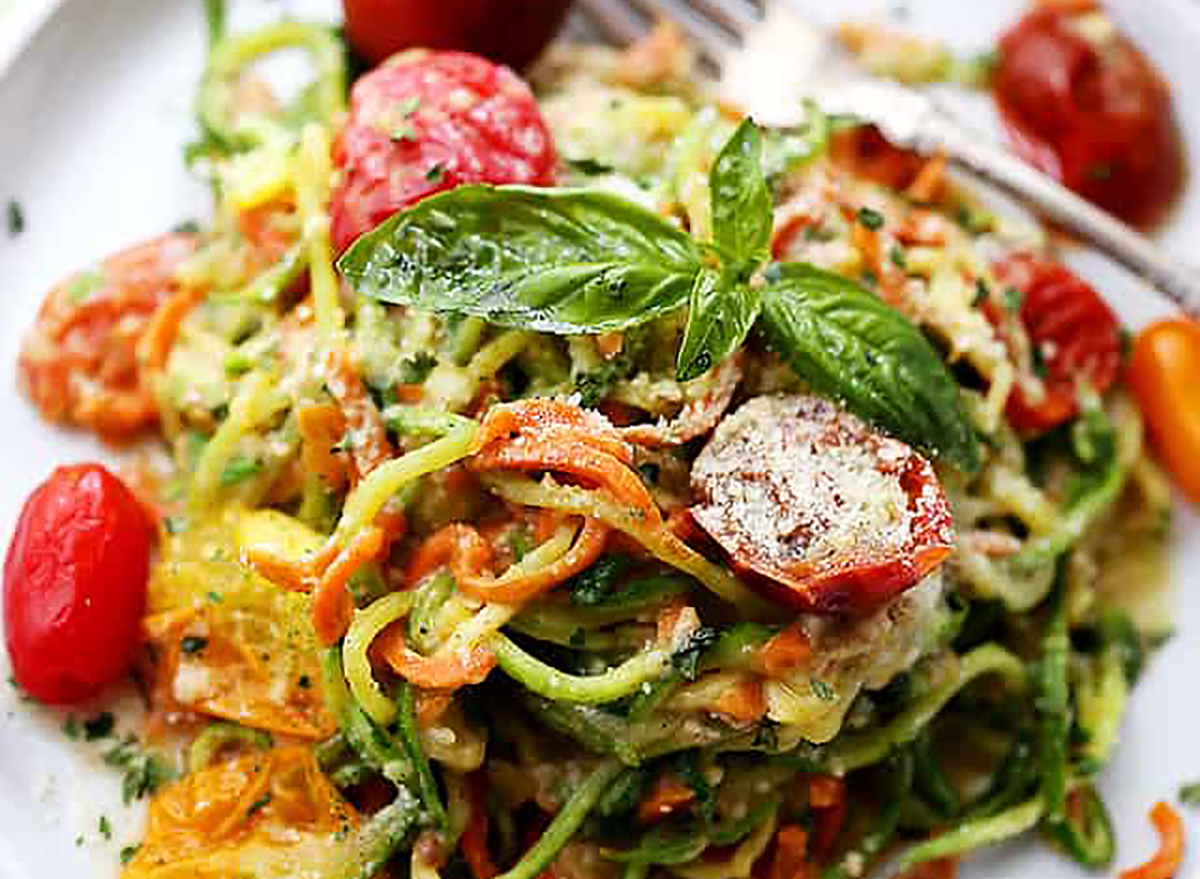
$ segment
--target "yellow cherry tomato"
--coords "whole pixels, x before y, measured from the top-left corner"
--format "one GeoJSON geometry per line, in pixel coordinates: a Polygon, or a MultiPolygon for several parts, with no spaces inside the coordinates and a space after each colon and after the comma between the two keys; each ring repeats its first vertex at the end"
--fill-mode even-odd
{"type": "Polygon", "coordinates": [[[1128,375],[1129,383],[1145,416],[1151,440],[1166,467],[1184,492],[1194,503],[1200,503],[1200,322],[1184,319],[1170,319],[1153,323],[1139,333],[1134,344],[1128,375]]]}

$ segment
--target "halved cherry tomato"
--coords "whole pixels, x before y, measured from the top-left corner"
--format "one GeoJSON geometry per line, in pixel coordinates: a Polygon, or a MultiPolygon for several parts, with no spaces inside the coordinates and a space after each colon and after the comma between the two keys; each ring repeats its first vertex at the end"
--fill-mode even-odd
{"type": "MultiPolygon", "coordinates": [[[[1115,382],[1121,367],[1121,335],[1117,318],[1096,290],[1062,265],[1027,254],[1015,254],[995,264],[992,270],[1002,287],[1016,289],[1022,295],[1019,315],[1039,358],[1045,392],[1041,399],[1033,399],[1017,387],[1009,398],[1007,411],[1009,419],[1020,432],[1031,435],[1044,432],[1074,417],[1078,410],[1078,388],[1083,382],[1103,393],[1115,382]]],[[[994,305],[989,315],[996,324],[1001,323],[994,305]]]]}
{"type": "Polygon", "coordinates": [[[127,486],[99,464],[84,464],[58,468],[26,501],[10,544],[4,567],[4,621],[6,641],[17,683],[34,698],[47,703],[69,703],[88,698],[120,678],[131,665],[139,643],[153,530],[143,509],[127,486]]]}
{"type": "Polygon", "coordinates": [[[1200,504],[1200,396],[1196,393],[1200,385],[1200,324],[1186,319],[1171,319],[1154,323],[1140,332],[1135,341],[1128,371],[1128,381],[1145,416],[1152,442],[1179,486],[1195,502],[1200,504]]]}
{"type": "Polygon", "coordinates": [[[468,53],[413,50],[395,56],[359,80],[353,89],[350,116],[334,147],[334,159],[344,176],[331,202],[331,231],[335,247],[340,251],[396,211],[430,195],[467,183],[548,185],[554,182],[558,159],[550,136],[529,87],[509,69],[468,53]]]}
{"type": "Polygon", "coordinates": [[[371,64],[377,64],[400,50],[415,47],[469,51],[520,69],[534,60],[560,27],[572,0],[343,0],[347,33],[354,48],[371,64]]]}
{"type": "Polygon", "coordinates": [[[1027,160],[1093,202],[1133,222],[1147,223],[1168,206],[1178,191],[1182,173],[1182,151],[1173,121],[1168,89],[1154,69],[1093,3],[1043,4],[1026,14],[1000,41],[1000,59],[994,79],[996,101],[1016,150],[1027,160]]]}
{"type": "Polygon", "coordinates": [[[127,440],[158,422],[158,410],[137,359],[136,348],[158,307],[180,289],[175,270],[195,249],[197,236],[173,232],[133,246],[111,256],[89,270],[73,274],[47,294],[34,324],[24,339],[18,363],[18,379],[22,389],[46,419],[85,426],[110,441],[127,440]]]}
{"type": "Polygon", "coordinates": [[[812,613],[866,613],[916,584],[948,557],[955,540],[948,501],[930,463],[906,444],[873,431],[859,419],[821,397],[796,395],[754,397],[722,421],[694,463],[691,481],[696,502],[690,509],[695,520],[729,555],[734,565],[749,575],[772,598],[812,613]]]}

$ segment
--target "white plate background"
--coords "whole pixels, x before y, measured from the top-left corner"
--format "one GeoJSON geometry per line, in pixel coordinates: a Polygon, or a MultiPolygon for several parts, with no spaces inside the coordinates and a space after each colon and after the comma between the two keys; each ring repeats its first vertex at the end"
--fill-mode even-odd
{"type": "MultiPolygon", "coordinates": [[[[14,366],[21,334],[32,320],[44,291],[73,269],[188,218],[206,216],[208,193],[182,167],[181,148],[194,134],[190,107],[203,61],[203,25],[200,0],[72,0],[43,27],[0,80],[0,204],[13,197],[23,205],[27,230],[14,240],[0,232],[0,544],[5,546],[24,496],[57,464],[109,455],[91,439],[46,427],[16,391],[14,366]]],[[[94,749],[66,742],[59,729],[63,715],[18,706],[12,689],[0,681],[0,878],[33,879],[113,875],[119,846],[137,839],[138,815],[120,810],[116,774],[100,765],[94,749]],[[104,841],[96,830],[100,814],[110,815],[118,829],[112,841],[104,841]]],[[[1175,518],[1174,580],[1177,586],[1177,635],[1156,657],[1135,693],[1115,759],[1102,778],[1117,828],[1119,866],[1140,863],[1154,847],[1146,810],[1158,798],[1173,798],[1180,783],[1200,777],[1200,584],[1200,521],[1180,503],[1175,518]]],[[[1200,7],[1187,0],[1110,0],[1118,19],[1170,80],[1194,168],[1200,148],[1200,7]]],[[[904,0],[909,22],[915,29],[949,39],[964,50],[984,49],[1021,8],[1017,0],[904,0]]],[[[1008,846],[972,861],[962,873],[968,879],[1015,877],[1067,879],[1085,874],[1037,844],[1008,846]]],[[[1141,285],[1092,254],[1080,252],[1071,259],[1135,328],[1165,310],[1141,285]]],[[[1200,194],[1193,185],[1162,237],[1176,251],[1194,259],[1200,236],[1200,194]]],[[[331,17],[335,4],[321,0],[244,0],[238,7],[234,25],[274,18],[286,12],[331,17]]],[[[867,0],[796,0],[818,21],[880,7],[867,0]]],[[[966,100],[961,109],[980,125],[994,130],[995,123],[985,102],[966,100]]],[[[1200,876],[1194,856],[1179,878],[1200,876]]],[[[1185,816],[1191,830],[1200,832],[1195,813],[1185,816]]]]}

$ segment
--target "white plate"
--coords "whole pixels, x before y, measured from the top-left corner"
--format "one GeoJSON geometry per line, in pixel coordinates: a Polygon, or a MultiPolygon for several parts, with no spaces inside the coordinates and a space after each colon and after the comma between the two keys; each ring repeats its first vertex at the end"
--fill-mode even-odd
{"type": "MultiPolygon", "coordinates": [[[[14,197],[23,204],[27,230],[15,240],[0,234],[0,535],[5,543],[23,498],[57,463],[107,456],[108,452],[86,437],[57,431],[40,422],[15,389],[14,365],[20,336],[31,321],[44,291],[69,270],[207,210],[207,191],[183,171],[180,148],[193,134],[190,108],[203,57],[201,2],[146,2],[142,0],[78,0],[68,3],[40,30],[0,82],[0,204],[14,197]]],[[[0,878],[9,879],[113,874],[119,845],[136,839],[135,824],[118,821],[114,840],[103,841],[96,829],[100,813],[118,818],[116,777],[82,746],[67,743],[59,732],[62,716],[17,705],[11,688],[0,683],[0,878]]],[[[1154,848],[1145,813],[1157,798],[1172,798],[1181,782],[1200,778],[1200,750],[1193,744],[1200,710],[1192,701],[1200,654],[1200,522],[1180,503],[1174,526],[1179,635],[1157,655],[1133,698],[1119,751],[1102,779],[1118,832],[1120,866],[1139,862],[1154,848]]],[[[1185,0],[1113,0],[1116,14],[1169,78],[1193,160],[1200,156],[1200,8],[1185,0]]],[[[967,50],[988,48],[996,31],[1018,14],[1018,0],[906,0],[909,23],[916,29],[946,37],[967,50]]],[[[1077,877],[1083,874],[1031,840],[972,861],[963,873],[972,879],[1077,877]]],[[[1140,284],[1083,252],[1072,259],[1135,327],[1164,309],[1140,284]]],[[[1200,195],[1193,186],[1162,236],[1181,251],[1200,238],[1200,195]]],[[[332,2],[267,0],[239,5],[235,22],[275,17],[287,12],[333,15],[332,2]]],[[[818,20],[870,7],[866,0],[799,0],[818,20]]],[[[966,110],[984,126],[995,122],[979,102],[966,110]]],[[[1180,876],[1200,877],[1193,863],[1180,876]]]]}

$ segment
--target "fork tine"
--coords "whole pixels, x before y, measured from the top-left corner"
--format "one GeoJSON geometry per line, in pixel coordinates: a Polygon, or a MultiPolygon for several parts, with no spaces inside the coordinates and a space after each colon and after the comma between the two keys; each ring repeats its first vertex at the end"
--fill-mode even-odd
{"type": "Polygon", "coordinates": [[[735,39],[711,20],[691,9],[685,0],[628,0],[629,5],[637,7],[651,17],[670,19],[680,26],[706,61],[719,68],[723,56],[737,45],[735,39]]]}
{"type": "Polygon", "coordinates": [[[691,5],[735,35],[742,37],[748,29],[761,20],[758,4],[752,0],[691,0],[691,5]]]}
{"type": "Polygon", "coordinates": [[[648,28],[648,24],[634,12],[624,0],[579,0],[578,7],[596,27],[603,37],[616,44],[623,45],[633,42],[645,33],[648,28]]]}

